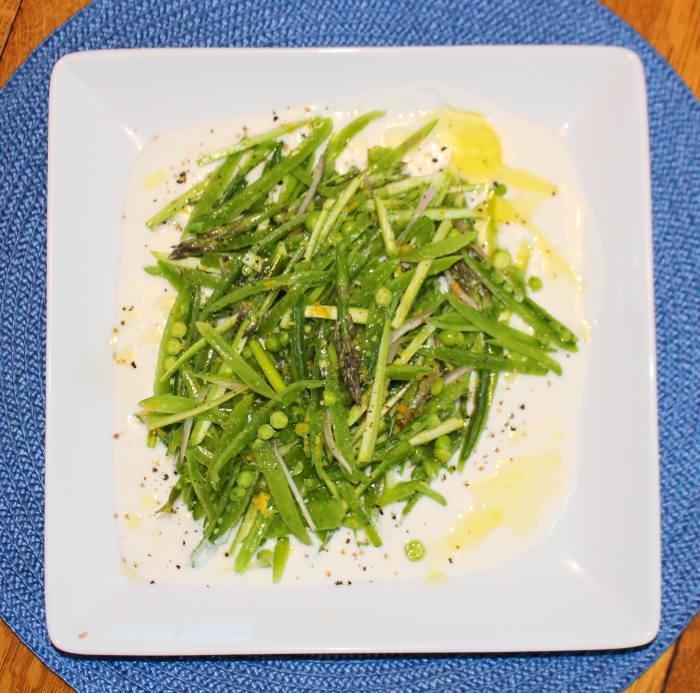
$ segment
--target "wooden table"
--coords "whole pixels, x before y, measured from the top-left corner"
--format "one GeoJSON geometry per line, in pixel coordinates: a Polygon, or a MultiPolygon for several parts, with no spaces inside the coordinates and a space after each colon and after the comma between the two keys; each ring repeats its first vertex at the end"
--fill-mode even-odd
{"type": "MultiPolygon", "coordinates": [[[[700,98],[700,0],[605,0],[605,4],[639,31],[674,67],[696,95],[700,98]]],[[[88,0],[0,0],[0,87],[4,84],[37,45],[81,8],[88,4],[88,0]]],[[[680,637],[643,676],[638,679],[625,693],[700,693],[700,613],[680,637]]],[[[0,619],[0,691],[15,693],[69,693],[73,690],[38,660],[0,619]]]]}

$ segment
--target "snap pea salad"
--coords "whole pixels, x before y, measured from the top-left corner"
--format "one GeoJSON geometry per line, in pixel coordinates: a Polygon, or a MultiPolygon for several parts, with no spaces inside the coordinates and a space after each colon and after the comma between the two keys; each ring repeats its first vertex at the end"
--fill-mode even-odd
{"type": "Polygon", "coordinates": [[[334,133],[332,119],[313,117],[286,124],[201,158],[199,165],[221,160],[221,165],[146,223],[152,230],[190,210],[180,243],[145,271],[165,278],[178,293],[163,329],[152,395],[139,403],[151,447],[160,439],[174,459],[178,478],[160,512],[172,512],[178,499],[202,525],[203,539],[192,555],[193,566],[199,565],[225,542],[236,571],[270,566],[274,582],[281,578],[290,550],[290,536],[309,546],[314,533],[324,548],[339,527],[356,530],[358,542],[380,547],[377,513],[395,503],[404,517],[423,499],[445,505],[445,498],[430,484],[442,473],[461,472],[484,431],[500,373],[562,374],[553,352],[577,352],[576,337],[529,296],[542,283],[500,246],[488,212],[494,198],[507,192],[503,183],[471,182],[450,166],[424,177],[406,173],[405,159],[425,141],[438,121],[429,122],[394,148],[369,147],[366,168],[338,172],[335,162],[354,136],[384,112],[370,112],[334,133]],[[474,224],[483,218],[488,226],[487,242],[480,244],[474,224]],[[286,147],[281,138],[294,131],[304,133],[295,147],[286,147]],[[468,193],[481,193],[485,203],[469,208],[468,193]],[[518,316],[526,331],[510,326],[510,316],[518,316]]]}

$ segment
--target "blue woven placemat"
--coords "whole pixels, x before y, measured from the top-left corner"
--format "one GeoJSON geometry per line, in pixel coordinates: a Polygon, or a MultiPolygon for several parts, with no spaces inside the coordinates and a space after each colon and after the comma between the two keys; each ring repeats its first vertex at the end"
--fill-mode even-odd
{"type": "Polygon", "coordinates": [[[619,692],[639,676],[670,645],[700,607],[700,490],[698,404],[700,393],[700,245],[696,231],[700,216],[700,104],[664,60],[631,28],[594,0],[118,0],[97,0],[49,37],[14,75],[0,93],[0,296],[2,328],[0,332],[0,528],[0,615],[37,656],[81,693],[186,691],[231,692],[353,691],[482,693],[619,692]],[[504,656],[346,657],[122,659],[68,656],[52,648],[45,627],[43,580],[43,481],[47,110],[50,69],[66,53],[90,49],[177,46],[269,46],[469,44],[555,43],[619,45],[637,51],[644,63],[648,85],[652,156],[661,457],[663,554],[663,615],[660,635],[650,646],[617,652],[504,656]]]}

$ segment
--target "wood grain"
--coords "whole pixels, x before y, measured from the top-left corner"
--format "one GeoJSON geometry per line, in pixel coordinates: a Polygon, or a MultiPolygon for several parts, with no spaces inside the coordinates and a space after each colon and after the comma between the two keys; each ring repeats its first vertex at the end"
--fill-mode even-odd
{"type": "MultiPolygon", "coordinates": [[[[679,73],[696,95],[700,98],[700,0],[605,0],[604,4],[634,27],[661,53],[679,73]]],[[[0,0],[0,85],[1,87],[35,47],[76,12],[87,4],[86,0],[0,0]]],[[[681,636],[642,677],[629,687],[625,693],[700,693],[700,615],[698,615],[681,636]]],[[[73,690],[39,661],[0,620],[0,691],[15,693],[69,693],[73,690]]]]}
{"type": "Polygon", "coordinates": [[[21,3],[21,0],[0,0],[0,59],[1,61],[3,52],[21,3]]]}

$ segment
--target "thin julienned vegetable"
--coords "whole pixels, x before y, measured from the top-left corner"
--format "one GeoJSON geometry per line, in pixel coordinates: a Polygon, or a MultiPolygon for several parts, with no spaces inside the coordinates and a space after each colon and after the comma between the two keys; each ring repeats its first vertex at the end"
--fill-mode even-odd
{"type": "Polygon", "coordinates": [[[202,541],[193,554],[195,566],[226,542],[235,572],[255,567],[271,568],[273,583],[281,580],[291,549],[289,536],[308,546],[315,533],[324,547],[342,525],[364,533],[374,547],[383,543],[376,524],[379,509],[401,502],[404,517],[424,496],[443,505],[446,500],[430,485],[458,450],[457,469],[461,472],[484,432],[500,373],[562,374],[555,350],[578,351],[574,334],[530,298],[543,284],[498,248],[493,199],[504,194],[503,184],[469,181],[449,166],[431,175],[413,176],[405,172],[405,162],[427,139],[438,121],[428,123],[393,149],[369,148],[365,169],[336,170],[340,155],[354,137],[385,112],[375,111],[361,116],[334,135],[331,119],[311,118],[283,125],[203,157],[200,164],[221,160],[221,165],[146,223],[151,230],[189,210],[182,241],[147,270],[169,281],[178,294],[166,321],[156,367],[153,394],[140,402],[142,422],[170,449],[179,476],[161,513],[181,501],[203,524],[202,541]],[[284,150],[279,139],[293,132],[304,132],[296,147],[284,150]],[[487,203],[471,209],[466,192],[481,191],[487,203]],[[474,221],[484,221],[488,243],[481,247],[474,221]],[[521,331],[508,322],[514,314],[529,328],[521,331]],[[414,476],[387,481],[408,469],[414,476]],[[182,261],[199,257],[196,268],[182,261]]]}

